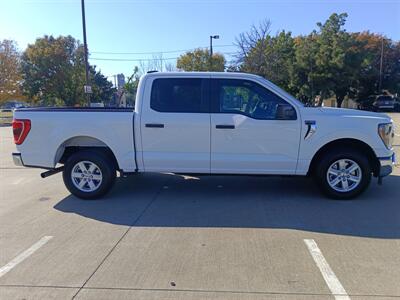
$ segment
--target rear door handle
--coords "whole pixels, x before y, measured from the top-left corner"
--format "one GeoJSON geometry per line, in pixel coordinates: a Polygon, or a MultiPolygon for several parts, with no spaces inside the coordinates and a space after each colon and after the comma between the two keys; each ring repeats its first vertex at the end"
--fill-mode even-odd
{"type": "Polygon", "coordinates": [[[151,128],[164,128],[164,124],[149,123],[144,125],[146,126],[144,127],[151,128]]]}
{"type": "Polygon", "coordinates": [[[233,125],[216,125],[216,129],[235,129],[235,126],[233,125]]]}

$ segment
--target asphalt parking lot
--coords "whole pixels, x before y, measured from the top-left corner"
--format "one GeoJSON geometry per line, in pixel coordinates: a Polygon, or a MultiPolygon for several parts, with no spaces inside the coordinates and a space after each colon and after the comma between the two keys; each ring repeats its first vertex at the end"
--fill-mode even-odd
{"type": "MultiPolygon", "coordinates": [[[[135,299],[371,299],[392,299],[400,297],[400,166],[379,187],[375,178],[368,191],[357,200],[347,201],[332,201],[322,197],[311,180],[303,178],[257,177],[242,176],[220,177],[196,177],[165,174],[143,174],[119,179],[113,191],[103,200],[83,201],[71,196],[64,186],[60,174],[42,180],[39,175],[42,170],[22,168],[13,165],[10,154],[14,149],[10,127],[0,127],[0,299],[135,299]]],[[[400,159],[400,134],[394,140],[398,159],[400,159]]],[[[394,120],[400,133],[400,114],[391,114],[394,120]]]]}

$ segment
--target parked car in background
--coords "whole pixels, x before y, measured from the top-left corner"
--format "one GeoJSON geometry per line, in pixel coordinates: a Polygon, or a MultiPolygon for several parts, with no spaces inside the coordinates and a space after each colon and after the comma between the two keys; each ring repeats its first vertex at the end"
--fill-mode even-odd
{"type": "Polygon", "coordinates": [[[358,101],[358,109],[363,110],[370,111],[374,111],[374,105],[373,105],[375,101],[376,97],[377,96],[370,96],[370,97],[358,101]]]}
{"type": "Polygon", "coordinates": [[[90,107],[105,107],[105,106],[103,102],[91,102],[90,105],[90,107]]]}
{"type": "Polygon", "coordinates": [[[400,112],[400,98],[395,98],[394,107],[394,111],[396,112],[400,112]]]}
{"type": "Polygon", "coordinates": [[[387,95],[380,95],[379,97],[378,95],[373,103],[374,111],[394,111],[395,105],[395,100],[393,96],[387,95]]]}
{"type": "Polygon", "coordinates": [[[14,162],[19,165],[49,169],[41,175],[45,177],[63,171],[64,183],[71,193],[83,199],[99,198],[113,186],[117,170],[124,175],[142,172],[161,172],[206,174],[288,175],[311,176],[327,196],[338,199],[347,199],[356,197],[368,187],[372,175],[381,178],[390,174],[395,159],[392,144],[394,136],[393,122],[389,116],[379,113],[337,108],[308,107],[266,79],[252,74],[225,72],[194,72],[158,73],[145,74],[141,79],[138,87],[135,108],[114,109],[100,108],[43,108],[17,109],[14,114],[13,130],[18,152],[13,153],[14,162]]]}
{"type": "Polygon", "coordinates": [[[10,111],[14,110],[18,108],[25,108],[30,106],[25,102],[14,100],[9,100],[11,101],[7,101],[1,106],[1,110],[6,111],[10,111]]]}

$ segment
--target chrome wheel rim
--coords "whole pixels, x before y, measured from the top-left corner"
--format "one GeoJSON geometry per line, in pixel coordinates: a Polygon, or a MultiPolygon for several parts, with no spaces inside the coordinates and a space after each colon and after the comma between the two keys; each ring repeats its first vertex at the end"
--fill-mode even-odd
{"type": "Polygon", "coordinates": [[[74,165],[71,172],[71,178],[73,183],[75,187],[81,191],[86,192],[92,192],[98,189],[102,182],[102,173],[100,169],[97,165],[90,161],[81,161],[74,165]]]}
{"type": "Polygon", "coordinates": [[[360,184],[362,177],[362,172],[361,168],[355,161],[348,159],[340,159],[331,164],[331,166],[329,167],[326,175],[329,186],[336,191],[341,192],[348,192],[353,190],[360,184]]]}

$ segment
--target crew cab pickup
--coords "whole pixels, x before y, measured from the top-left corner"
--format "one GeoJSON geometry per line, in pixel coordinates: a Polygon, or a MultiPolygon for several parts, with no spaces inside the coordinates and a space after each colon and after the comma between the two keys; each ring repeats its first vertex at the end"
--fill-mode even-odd
{"type": "Polygon", "coordinates": [[[145,75],[139,81],[135,109],[85,108],[35,108],[17,109],[14,114],[13,131],[18,152],[12,154],[16,165],[48,169],[42,177],[62,171],[65,184],[71,193],[82,199],[91,199],[103,196],[113,185],[118,171],[123,175],[140,172],[161,172],[207,174],[294,175],[314,177],[324,193],[332,198],[347,199],[356,197],[368,187],[372,175],[380,179],[391,173],[394,156],[392,145],[394,130],[392,120],[385,114],[357,110],[315,107],[307,107],[292,96],[264,78],[250,74],[225,72],[221,73],[186,72],[170,73],[153,72],[145,75]]]}

